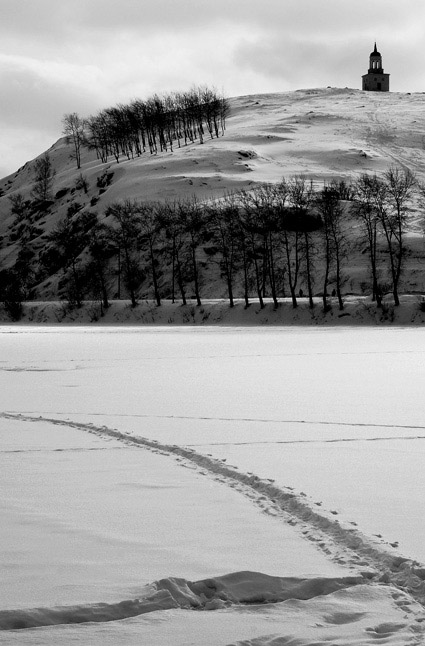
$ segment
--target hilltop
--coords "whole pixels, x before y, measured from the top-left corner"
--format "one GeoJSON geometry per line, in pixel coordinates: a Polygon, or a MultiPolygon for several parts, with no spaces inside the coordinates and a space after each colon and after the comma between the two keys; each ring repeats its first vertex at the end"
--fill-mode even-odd
{"type": "MultiPolygon", "coordinates": [[[[99,162],[94,151],[83,149],[81,170],[71,158],[72,147],[63,136],[48,151],[55,173],[53,188],[54,202],[36,221],[31,246],[36,255],[45,248],[48,235],[60,220],[73,208],[78,215],[95,211],[102,218],[108,204],[127,198],[145,200],[178,200],[196,196],[201,200],[217,199],[232,191],[251,188],[263,182],[273,183],[295,175],[306,176],[319,186],[327,179],[354,179],[364,172],[382,174],[392,163],[411,170],[422,182],[425,170],[425,94],[377,93],[349,89],[328,88],[324,89],[307,89],[277,94],[252,95],[232,98],[224,136],[212,139],[205,137],[203,145],[198,142],[153,155],[146,152],[132,160],[122,156],[118,164],[112,157],[105,163],[99,162]],[[84,176],[86,187],[79,186],[78,178],[84,176]]],[[[0,266],[5,269],[16,262],[18,231],[11,212],[9,197],[19,193],[29,199],[34,182],[34,159],[0,182],[0,266]]],[[[411,266],[403,281],[404,291],[416,293],[423,290],[422,263],[424,259],[422,234],[423,224],[421,205],[417,202],[409,212],[409,250],[411,266]]],[[[350,277],[346,289],[347,293],[360,293],[367,272],[360,249],[349,270],[350,277]]],[[[61,272],[43,279],[35,288],[33,296],[36,300],[49,300],[56,297],[61,272]]],[[[202,296],[209,298],[223,298],[226,291],[215,270],[207,267],[202,296]]],[[[141,286],[140,297],[147,298],[147,286],[141,286]]]]}
{"type": "MultiPolygon", "coordinates": [[[[98,208],[104,207],[111,201],[125,196],[147,199],[172,199],[191,194],[206,198],[256,183],[278,181],[285,175],[304,173],[318,180],[336,177],[351,177],[354,173],[382,171],[392,163],[404,164],[417,173],[425,172],[425,94],[377,93],[348,89],[329,88],[300,90],[292,92],[243,96],[230,99],[230,114],[227,119],[225,136],[215,139],[205,138],[203,145],[195,143],[167,153],[145,154],[133,160],[121,159],[119,165],[111,159],[107,164],[100,163],[93,151],[84,150],[81,172],[86,175],[94,193],[95,179],[108,169],[115,171],[113,184],[99,201],[98,208]]],[[[48,150],[56,170],[55,191],[71,186],[80,173],[70,158],[71,147],[63,137],[48,150]]],[[[29,161],[14,173],[0,180],[0,188],[7,193],[31,190],[33,161],[29,161]]],[[[7,208],[2,197],[0,204],[3,225],[7,208]]]]}

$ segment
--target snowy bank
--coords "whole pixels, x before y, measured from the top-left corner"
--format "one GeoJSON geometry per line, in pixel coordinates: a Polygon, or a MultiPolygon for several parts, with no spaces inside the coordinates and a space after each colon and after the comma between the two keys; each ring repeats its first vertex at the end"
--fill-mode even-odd
{"type": "MultiPolygon", "coordinates": [[[[390,297],[384,300],[382,308],[378,308],[370,297],[350,296],[345,297],[343,311],[339,310],[336,298],[329,299],[330,307],[325,313],[321,298],[315,298],[314,309],[310,309],[306,298],[299,299],[298,308],[293,308],[290,299],[280,299],[277,309],[269,298],[263,309],[253,299],[247,309],[242,299],[236,300],[233,308],[229,306],[228,301],[220,299],[202,301],[202,305],[197,306],[195,301],[190,301],[185,305],[164,300],[159,307],[152,301],[141,301],[133,308],[128,300],[110,301],[110,306],[105,310],[99,302],[85,301],[81,307],[71,307],[67,302],[49,301],[30,301],[23,303],[22,317],[16,324],[70,324],[85,325],[89,324],[114,325],[120,324],[131,325],[170,326],[174,325],[263,326],[294,326],[323,325],[328,326],[369,325],[419,326],[425,324],[425,309],[423,297],[419,295],[403,295],[400,307],[395,307],[390,297]]],[[[3,306],[0,306],[0,323],[9,324],[13,323],[3,306]]]]}

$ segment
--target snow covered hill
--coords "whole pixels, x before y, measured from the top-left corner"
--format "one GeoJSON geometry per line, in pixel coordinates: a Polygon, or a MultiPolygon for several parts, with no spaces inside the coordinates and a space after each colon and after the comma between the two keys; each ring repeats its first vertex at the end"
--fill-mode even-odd
{"type": "MultiPolygon", "coordinates": [[[[409,169],[422,181],[425,169],[425,94],[375,93],[349,89],[326,88],[298,90],[294,92],[237,97],[230,100],[230,111],[224,136],[210,139],[153,155],[147,152],[133,159],[121,158],[118,163],[111,157],[106,164],[99,162],[94,151],[84,150],[80,171],[71,157],[72,146],[62,137],[48,150],[55,172],[53,187],[54,202],[42,217],[38,217],[31,244],[36,255],[46,246],[46,237],[58,221],[72,209],[79,213],[96,211],[101,217],[110,202],[127,198],[146,200],[178,200],[196,196],[201,199],[214,199],[241,188],[249,188],[263,182],[274,182],[302,173],[320,186],[323,180],[356,178],[362,172],[381,173],[393,164],[409,169]],[[88,184],[82,188],[77,179],[82,175],[88,184]]],[[[0,266],[9,267],[16,259],[16,242],[19,232],[13,222],[9,197],[20,193],[28,199],[34,184],[34,161],[30,161],[16,172],[0,181],[0,266]]],[[[410,270],[405,276],[405,291],[421,292],[423,288],[422,264],[424,252],[422,236],[423,222],[421,205],[417,203],[409,214],[410,270]]],[[[357,275],[366,265],[361,253],[351,263],[352,280],[346,291],[358,293],[364,276],[357,275]]],[[[57,276],[43,281],[37,288],[35,298],[54,299],[58,281],[57,276]]],[[[223,297],[224,286],[208,278],[203,297],[218,298],[223,297]]]]}

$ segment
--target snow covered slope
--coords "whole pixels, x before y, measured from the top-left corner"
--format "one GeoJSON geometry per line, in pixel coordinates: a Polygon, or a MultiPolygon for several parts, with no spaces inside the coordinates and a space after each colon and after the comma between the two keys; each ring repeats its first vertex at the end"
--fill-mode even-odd
{"type": "MultiPolygon", "coordinates": [[[[115,172],[112,185],[100,199],[100,206],[123,196],[151,199],[176,198],[192,193],[207,198],[256,182],[277,181],[284,175],[306,173],[317,179],[325,177],[345,177],[360,171],[382,171],[392,163],[400,163],[421,175],[425,170],[425,153],[423,144],[425,133],[425,94],[369,93],[351,89],[328,88],[304,90],[279,94],[245,96],[231,99],[225,135],[217,139],[206,139],[203,145],[197,143],[169,152],[151,156],[148,152],[133,160],[122,158],[119,164],[111,159],[107,164],[100,164],[93,152],[85,151],[81,170],[91,182],[108,167],[115,172]]],[[[72,149],[62,137],[49,151],[56,170],[55,190],[70,185],[79,174],[70,155],[72,149]]],[[[26,191],[30,190],[32,161],[0,182],[0,188],[12,192],[17,190],[26,191]]]]}

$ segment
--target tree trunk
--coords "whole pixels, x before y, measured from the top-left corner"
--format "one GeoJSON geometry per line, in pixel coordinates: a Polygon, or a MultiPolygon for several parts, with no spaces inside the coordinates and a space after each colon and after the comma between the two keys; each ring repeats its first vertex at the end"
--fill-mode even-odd
{"type": "Polygon", "coordinates": [[[226,279],[228,295],[230,307],[234,306],[233,290],[232,277],[232,254],[230,258],[229,257],[228,251],[223,238],[222,237],[223,251],[223,258],[225,270],[226,279]]]}
{"type": "Polygon", "coordinates": [[[181,295],[182,303],[184,305],[188,304],[187,303],[184,287],[180,261],[177,249],[176,250],[176,254],[177,276],[177,280],[181,295]]]}
{"type": "Polygon", "coordinates": [[[256,258],[254,258],[255,275],[256,279],[257,293],[260,305],[260,308],[263,309],[264,307],[264,302],[262,294],[262,287],[261,283],[259,267],[258,266],[258,262],[256,258]]]}
{"type": "Polygon", "coordinates": [[[309,299],[309,306],[311,310],[314,307],[313,296],[311,274],[310,247],[310,243],[307,231],[304,236],[305,240],[306,264],[307,280],[307,284],[309,299]]]}
{"type": "Polygon", "coordinates": [[[278,305],[276,286],[275,274],[274,259],[272,239],[272,235],[270,232],[269,251],[269,257],[270,259],[268,264],[269,268],[269,277],[272,295],[273,300],[275,309],[277,309],[278,305]]]}
{"type": "Polygon", "coordinates": [[[174,305],[175,299],[175,260],[176,250],[175,239],[175,235],[173,235],[172,259],[172,302],[174,305]]]}
{"type": "Polygon", "coordinates": [[[297,276],[294,281],[291,265],[291,259],[289,243],[287,232],[285,230],[284,234],[285,250],[287,262],[287,268],[289,288],[291,293],[292,305],[293,309],[297,308],[298,304],[297,302],[296,291],[295,293],[296,288],[297,276]]]}
{"type": "Polygon", "coordinates": [[[153,250],[153,246],[151,238],[149,238],[150,255],[152,271],[152,275],[154,288],[154,294],[157,306],[161,306],[161,301],[159,292],[157,276],[156,271],[154,255],[153,250]]]}
{"type": "Polygon", "coordinates": [[[199,306],[201,306],[201,302],[199,290],[198,270],[197,268],[195,248],[193,244],[192,245],[192,250],[191,248],[192,254],[192,261],[194,276],[194,282],[195,294],[198,307],[199,306]]]}
{"type": "Polygon", "coordinates": [[[325,313],[328,309],[328,304],[327,299],[328,295],[327,291],[329,278],[330,262],[330,245],[328,232],[326,232],[326,240],[325,263],[325,268],[323,288],[323,308],[325,313]]]}
{"type": "Polygon", "coordinates": [[[248,266],[245,246],[243,243],[242,254],[243,252],[243,259],[244,281],[244,293],[245,309],[249,307],[249,302],[248,281],[248,266]]]}
{"type": "Polygon", "coordinates": [[[341,278],[340,271],[341,273],[340,265],[340,261],[338,249],[336,251],[336,290],[338,299],[339,309],[341,312],[344,308],[344,306],[342,298],[341,289],[341,278]]]}
{"type": "Polygon", "coordinates": [[[132,272],[130,258],[128,249],[125,246],[124,250],[126,261],[127,285],[129,290],[131,302],[133,308],[137,306],[136,297],[134,287],[134,278],[132,272]]]}

